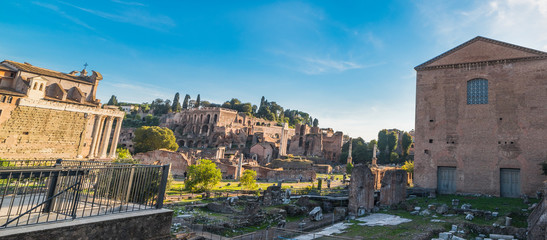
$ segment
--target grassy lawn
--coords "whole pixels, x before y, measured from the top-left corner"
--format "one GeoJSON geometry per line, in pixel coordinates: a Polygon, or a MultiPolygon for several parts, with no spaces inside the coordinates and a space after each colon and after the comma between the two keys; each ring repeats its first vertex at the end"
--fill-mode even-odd
{"type": "MultiPolygon", "coordinates": [[[[434,231],[449,231],[452,224],[471,223],[479,225],[485,225],[492,226],[493,223],[504,219],[505,216],[513,217],[512,226],[523,228],[527,227],[526,218],[526,214],[523,214],[522,209],[528,208],[528,205],[523,203],[522,199],[518,198],[501,198],[497,197],[446,195],[439,195],[436,199],[423,198],[419,198],[408,200],[413,206],[418,206],[425,210],[429,204],[445,204],[451,207],[452,199],[460,199],[460,205],[467,203],[471,204],[473,209],[485,210],[494,212],[495,211],[499,212],[499,217],[491,220],[485,220],[484,217],[476,217],[471,221],[465,220],[465,215],[444,216],[440,215],[432,216],[428,216],[412,215],[408,212],[404,210],[387,210],[379,212],[394,215],[413,220],[410,222],[401,224],[394,226],[360,226],[358,221],[351,221],[352,225],[348,228],[340,236],[350,237],[365,236],[369,239],[413,239],[419,235],[434,231]],[[434,218],[445,222],[431,222],[434,218]]],[[[534,203],[540,201],[537,199],[530,199],[530,203],[534,203]]],[[[431,214],[436,214],[433,210],[431,214]]],[[[467,236],[475,236],[471,234],[467,236]]]]}

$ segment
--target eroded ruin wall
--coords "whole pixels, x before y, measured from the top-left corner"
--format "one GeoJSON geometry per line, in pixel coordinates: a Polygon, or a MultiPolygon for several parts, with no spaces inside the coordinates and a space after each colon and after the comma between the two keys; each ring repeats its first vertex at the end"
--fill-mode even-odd
{"type": "Polygon", "coordinates": [[[11,113],[11,117],[0,125],[0,158],[9,159],[44,159],[65,158],[70,159],[76,158],[83,147],[89,145],[85,140],[85,130],[88,120],[85,116],[85,113],[74,112],[19,106],[14,109],[11,113]]]}

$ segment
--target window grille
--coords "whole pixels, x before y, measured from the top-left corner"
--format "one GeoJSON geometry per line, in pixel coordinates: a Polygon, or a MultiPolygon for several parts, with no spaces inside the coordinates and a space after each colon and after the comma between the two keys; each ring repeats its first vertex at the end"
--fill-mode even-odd
{"type": "Polygon", "coordinates": [[[484,79],[474,79],[467,82],[467,104],[488,104],[488,80],[484,79]]]}

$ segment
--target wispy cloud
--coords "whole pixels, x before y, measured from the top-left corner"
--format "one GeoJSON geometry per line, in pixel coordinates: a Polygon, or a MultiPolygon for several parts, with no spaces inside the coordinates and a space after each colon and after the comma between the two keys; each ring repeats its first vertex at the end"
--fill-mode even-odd
{"type": "Polygon", "coordinates": [[[112,2],[121,4],[125,5],[136,6],[146,6],[145,4],[138,2],[120,1],[122,0],[111,0],[112,2]]]}
{"type": "Polygon", "coordinates": [[[51,10],[55,12],[61,16],[67,19],[76,24],[91,30],[94,30],[94,28],[90,26],[81,20],[75,17],[70,15],[63,11],[57,6],[56,5],[38,2],[31,2],[34,4],[38,6],[43,7],[47,9],[51,10]]]}
{"type": "Polygon", "coordinates": [[[325,73],[332,72],[341,72],[354,69],[359,69],[371,67],[376,66],[381,64],[375,64],[365,65],[350,61],[344,60],[335,60],[328,58],[321,58],[301,57],[302,65],[300,65],[300,70],[305,73],[312,75],[325,73]]]}
{"type": "Polygon", "coordinates": [[[146,11],[145,10],[132,8],[124,9],[117,13],[111,13],[103,11],[95,10],[78,6],[65,2],[60,2],[66,5],[80,10],[99,17],[113,21],[118,22],[127,23],[156,30],[166,30],[166,28],[170,28],[176,26],[175,22],[169,17],[164,15],[153,15],[146,11]]]}
{"type": "Polygon", "coordinates": [[[480,35],[534,48],[547,50],[547,34],[539,29],[544,29],[547,24],[547,1],[541,0],[493,0],[473,2],[469,7],[461,9],[461,6],[455,6],[443,1],[439,1],[434,3],[427,1],[418,2],[418,7],[424,19],[425,24],[433,27],[434,32],[440,41],[453,45],[464,41],[476,35],[480,35]]]}

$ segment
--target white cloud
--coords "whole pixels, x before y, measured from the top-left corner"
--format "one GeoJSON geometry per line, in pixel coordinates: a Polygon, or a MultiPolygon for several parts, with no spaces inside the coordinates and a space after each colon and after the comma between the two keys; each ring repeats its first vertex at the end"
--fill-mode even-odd
{"type": "Polygon", "coordinates": [[[469,7],[462,8],[443,1],[427,2],[421,2],[417,5],[421,15],[424,19],[425,25],[433,27],[434,33],[443,46],[459,44],[477,35],[479,35],[511,43],[541,50],[547,50],[547,32],[543,31],[547,25],[547,1],[543,0],[493,0],[473,2],[469,7]]]}
{"type": "Polygon", "coordinates": [[[66,5],[80,10],[99,17],[113,21],[131,24],[157,30],[162,30],[176,26],[175,22],[169,17],[164,15],[153,15],[148,12],[141,9],[130,8],[124,9],[116,13],[112,13],[96,10],[86,8],[78,6],[64,2],[60,2],[66,5]]]}
{"type": "Polygon", "coordinates": [[[61,16],[69,20],[78,25],[82,26],[91,30],[94,30],[94,28],[93,28],[84,22],[77,18],[68,14],[60,9],[58,6],[51,4],[44,3],[38,2],[31,2],[34,4],[38,6],[46,8],[51,10],[55,12],[61,16]]]}

